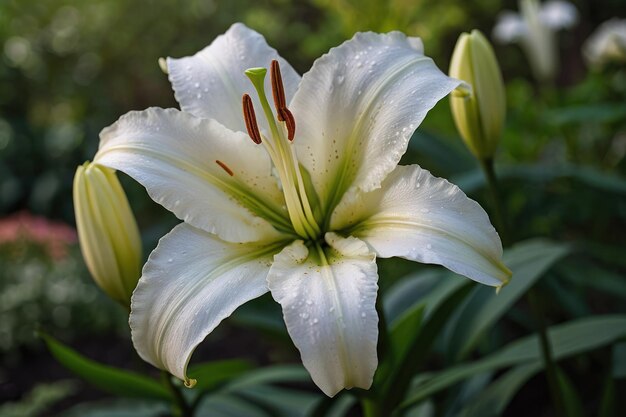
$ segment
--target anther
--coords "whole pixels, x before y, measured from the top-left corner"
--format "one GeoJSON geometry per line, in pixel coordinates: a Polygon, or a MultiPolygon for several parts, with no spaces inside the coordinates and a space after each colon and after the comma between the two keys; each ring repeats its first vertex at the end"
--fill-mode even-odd
{"type": "Polygon", "coordinates": [[[293,115],[290,110],[289,111],[286,107],[278,110],[278,119],[281,120],[281,116],[285,122],[287,130],[287,136],[289,141],[293,141],[295,134],[295,130],[296,126],[295,123],[295,119],[293,115]]]}
{"type": "Polygon", "coordinates": [[[214,161],[227,173],[231,176],[234,176],[234,172],[225,164],[221,161],[219,160],[214,161]]]}
{"type": "Polygon", "coordinates": [[[283,82],[278,61],[276,60],[272,60],[270,70],[270,74],[272,89],[273,96],[275,107],[277,111],[277,117],[279,121],[286,121],[280,111],[287,108],[283,82]]]}
{"type": "Polygon", "coordinates": [[[242,99],[243,103],[243,114],[248,134],[255,144],[260,144],[262,141],[261,136],[256,119],[255,113],[252,100],[248,94],[244,94],[242,99]]]}
{"type": "Polygon", "coordinates": [[[279,64],[277,60],[272,60],[270,68],[270,75],[274,102],[277,114],[277,119],[282,122],[286,123],[289,141],[293,141],[295,134],[295,119],[287,106],[282,77],[279,64]]]}

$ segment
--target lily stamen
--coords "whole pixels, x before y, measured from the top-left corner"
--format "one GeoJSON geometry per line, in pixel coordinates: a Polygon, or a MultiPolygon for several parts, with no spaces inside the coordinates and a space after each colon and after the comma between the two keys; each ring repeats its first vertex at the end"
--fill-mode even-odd
{"type": "Polygon", "coordinates": [[[285,122],[287,130],[287,136],[289,141],[293,141],[295,134],[295,119],[292,113],[287,107],[283,81],[282,82],[282,77],[279,64],[277,60],[272,60],[270,68],[270,75],[273,98],[276,110],[276,116],[278,121],[285,122]]]}
{"type": "Polygon", "coordinates": [[[226,164],[219,160],[214,161],[228,174],[231,176],[234,176],[234,173],[226,164]]]}
{"type": "Polygon", "coordinates": [[[282,118],[286,125],[287,131],[287,137],[290,142],[294,140],[295,134],[295,130],[296,126],[295,123],[295,119],[293,115],[290,110],[285,107],[277,111],[279,121],[282,118]]]}
{"type": "Polygon", "coordinates": [[[244,94],[242,99],[243,103],[243,114],[247,131],[249,135],[253,142],[257,144],[261,144],[262,140],[261,136],[256,119],[255,113],[252,100],[248,94],[244,94]]]}
{"type": "Polygon", "coordinates": [[[277,60],[272,60],[270,70],[270,76],[273,96],[275,107],[277,111],[277,117],[279,121],[286,121],[280,111],[287,108],[286,101],[283,83],[279,65],[277,60]]]}

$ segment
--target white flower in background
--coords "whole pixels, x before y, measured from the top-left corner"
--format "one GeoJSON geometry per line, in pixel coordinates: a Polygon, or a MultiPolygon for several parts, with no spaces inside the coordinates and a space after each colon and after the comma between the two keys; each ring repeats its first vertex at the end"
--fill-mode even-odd
{"type": "Polygon", "coordinates": [[[500,14],[498,21],[493,31],[494,38],[503,43],[519,42],[524,50],[529,60],[535,77],[540,80],[548,80],[553,78],[558,68],[558,53],[556,35],[557,30],[569,28],[575,25],[578,20],[578,14],[576,9],[571,3],[559,0],[552,0],[540,5],[539,0],[520,0],[519,5],[520,13],[506,11],[500,14]]]}
{"type": "Polygon", "coordinates": [[[282,308],[287,329],[315,383],[329,396],[349,387],[369,388],[377,365],[377,257],[397,256],[420,262],[439,264],[487,285],[500,286],[510,278],[510,272],[501,262],[501,241],[482,208],[453,185],[416,166],[397,166],[412,134],[431,108],[460,83],[444,75],[423,52],[420,40],[395,32],[387,34],[362,33],[321,57],[302,78],[257,33],[237,23],[205,49],[190,57],[167,60],[167,70],[182,111],[156,108],[129,113],[102,132],[96,162],[124,171],[145,186],[152,198],[184,221],[161,240],[147,262],[132,299],[130,323],[134,345],[143,359],[193,385],[185,371],[195,347],[238,306],[269,291],[282,308]],[[271,89],[274,103],[273,110],[264,93],[271,89]]]}
{"type": "Polygon", "coordinates": [[[626,62],[626,19],[614,18],[600,25],[586,41],[583,46],[583,54],[591,66],[601,66],[611,62],[626,62]]]}

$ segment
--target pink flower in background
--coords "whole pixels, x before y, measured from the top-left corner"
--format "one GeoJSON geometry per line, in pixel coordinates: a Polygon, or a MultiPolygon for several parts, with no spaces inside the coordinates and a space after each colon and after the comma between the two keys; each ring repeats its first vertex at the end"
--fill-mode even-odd
{"type": "Polygon", "coordinates": [[[23,211],[1,219],[0,220],[0,245],[24,242],[42,246],[48,255],[55,260],[63,259],[67,254],[67,246],[76,243],[77,237],[75,229],[68,225],[61,222],[52,221],[44,217],[34,216],[27,212],[23,211]]]}

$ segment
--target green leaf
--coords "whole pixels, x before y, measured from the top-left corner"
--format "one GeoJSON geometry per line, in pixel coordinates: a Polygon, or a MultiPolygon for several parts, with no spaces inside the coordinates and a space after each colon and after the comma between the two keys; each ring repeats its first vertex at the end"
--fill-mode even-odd
{"type": "MultiPolygon", "coordinates": [[[[410,274],[400,279],[384,293],[383,304],[386,319],[390,325],[399,317],[413,306],[422,303],[422,300],[435,290],[442,281],[442,280],[451,281],[448,272],[442,268],[429,268],[425,270],[410,274]]],[[[458,282],[463,280],[455,280],[458,282]]]]}
{"type": "Polygon", "coordinates": [[[596,290],[604,293],[608,295],[626,300],[626,280],[623,279],[623,276],[608,270],[590,262],[566,262],[558,265],[557,270],[561,276],[576,285],[596,290]],[[593,276],[593,280],[588,278],[593,276]]]}
{"type": "Polygon", "coordinates": [[[587,124],[591,122],[600,123],[611,123],[617,121],[623,121],[626,117],[626,105],[619,103],[595,103],[591,105],[579,105],[553,109],[547,112],[544,116],[547,121],[553,125],[560,126],[571,124],[587,124]]]}
{"type": "Polygon", "coordinates": [[[69,370],[100,389],[112,394],[124,397],[130,397],[169,401],[173,400],[170,392],[156,381],[136,373],[98,363],[85,357],[48,335],[40,333],[40,335],[47,345],[54,358],[69,370]]]}
{"type": "Polygon", "coordinates": [[[165,404],[142,400],[132,400],[109,399],[95,402],[78,404],[59,416],[66,417],[162,417],[170,412],[169,407],[165,404]]]}
{"type": "MultiPolygon", "coordinates": [[[[444,389],[475,374],[525,363],[541,362],[542,358],[537,334],[513,342],[496,352],[480,360],[449,368],[436,374],[425,382],[416,387],[402,404],[402,408],[415,404],[444,389]]],[[[626,335],[626,315],[607,315],[584,318],[548,328],[548,335],[552,347],[554,360],[558,360],[610,344],[626,335]]]]}
{"type": "MultiPolygon", "coordinates": [[[[518,165],[497,167],[498,179],[502,182],[510,180],[520,180],[526,182],[536,182],[543,183],[561,179],[573,179],[587,186],[598,190],[620,195],[626,194],[626,180],[620,177],[610,173],[606,173],[589,167],[583,167],[572,164],[565,164],[557,166],[551,165],[523,165],[518,165]]],[[[473,169],[462,174],[451,177],[450,181],[456,184],[466,193],[473,193],[486,187],[485,177],[479,169],[473,169]]]]}
{"type": "Polygon", "coordinates": [[[391,345],[392,355],[393,358],[404,358],[410,348],[413,337],[419,332],[424,314],[425,306],[423,303],[415,306],[400,317],[395,321],[389,332],[391,345]]]}
{"type": "Polygon", "coordinates": [[[215,389],[222,384],[242,375],[255,367],[250,361],[238,359],[228,360],[204,363],[190,367],[188,371],[190,378],[196,379],[197,382],[194,388],[200,391],[206,391],[215,389]]]}
{"type": "Polygon", "coordinates": [[[569,249],[566,245],[554,243],[546,240],[531,240],[516,245],[504,254],[504,263],[514,272],[509,284],[496,294],[492,287],[478,286],[474,288],[461,307],[455,314],[455,320],[450,323],[447,335],[447,342],[449,354],[456,358],[466,357],[475,346],[485,332],[493,326],[532,286],[547,270],[568,253],[569,249]]]}
{"type": "Polygon", "coordinates": [[[34,386],[30,392],[24,394],[20,400],[16,401],[7,401],[0,405],[0,417],[35,417],[41,415],[54,404],[72,395],[76,390],[76,384],[72,381],[57,381],[47,384],[38,384],[34,386]]]}
{"type": "Polygon", "coordinates": [[[583,407],[580,398],[571,381],[561,369],[557,367],[557,377],[560,393],[562,396],[565,409],[565,414],[569,417],[583,417],[582,413],[583,407]]]}
{"type": "Polygon", "coordinates": [[[307,371],[300,365],[277,365],[258,369],[251,371],[236,379],[229,384],[224,389],[225,393],[239,390],[256,385],[262,385],[278,383],[309,383],[311,379],[307,371]]]}
{"type": "Polygon", "coordinates": [[[510,370],[488,386],[477,398],[464,408],[458,417],[493,417],[501,414],[514,396],[525,383],[534,375],[541,370],[542,364],[538,362],[524,365],[520,365],[510,370]]]}
{"type": "Polygon", "coordinates": [[[199,416],[222,417],[278,417],[261,408],[235,395],[213,395],[208,397],[201,402],[196,410],[195,415],[199,416]]]}
{"type": "Polygon", "coordinates": [[[449,317],[472,288],[470,280],[465,280],[462,285],[440,302],[426,319],[418,331],[412,333],[410,339],[406,343],[406,355],[398,360],[389,377],[382,381],[377,373],[374,382],[375,387],[382,387],[385,401],[383,409],[392,410],[402,399],[413,375],[428,357],[428,353],[436,338],[440,333],[449,317]]]}
{"type": "Polygon", "coordinates": [[[253,386],[238,391],[237,396],[270,412],[271,417],[303,417],[310,414],[321,397],[321,394],[297,390],[264,385],[253,386]]]}
{"type": "Polygon", "coordinates": [[[626,342],[622,342],[614,345],[612,355],[612,377],[616,379],[626,379],[626,342]]]}

